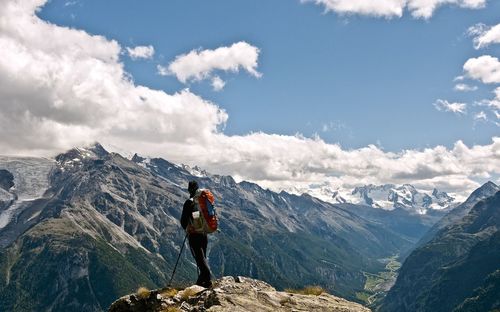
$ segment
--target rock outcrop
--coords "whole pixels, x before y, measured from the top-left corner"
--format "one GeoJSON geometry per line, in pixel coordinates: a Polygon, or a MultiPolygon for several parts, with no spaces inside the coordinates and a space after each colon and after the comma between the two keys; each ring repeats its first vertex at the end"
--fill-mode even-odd
{"type": "Polygon", "coordinates": [[[317,295],[305,295],[278,291],[267,283],[257,280],[244,277],[225,277],[215,282],[213,287],[209,289],[198,286],[192,286],[178,292],[173,289],[166,289],[140,292],[120,298],[111,305],[109,312],[142,312],[149,311],[153,312],[174,311],[225,311],[229,312],[264,311],[316,311],[369,312],[370,310],[356,303],[324,293],[317,295]]]}

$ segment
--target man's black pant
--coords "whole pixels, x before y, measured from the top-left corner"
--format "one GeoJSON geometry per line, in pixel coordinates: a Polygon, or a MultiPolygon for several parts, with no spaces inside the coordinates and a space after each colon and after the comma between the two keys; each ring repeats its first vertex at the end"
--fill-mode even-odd
{"type": "Polygon", "coordinates": [[[200,273],[197,280],[196,284],[205,287],[211,286],[211,281],[210,283],[211,275],[210,270],[207,262],[206,255],[207,246],[208,242],[207,235],[201,234],[189,234],[189,243],[193,256],[195,259],[200,273]]]}

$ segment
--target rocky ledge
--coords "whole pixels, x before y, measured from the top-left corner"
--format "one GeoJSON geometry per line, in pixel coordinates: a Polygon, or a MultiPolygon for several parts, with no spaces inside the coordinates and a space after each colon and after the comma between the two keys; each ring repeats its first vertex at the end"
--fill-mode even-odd
{"type": "Polygon", "coordinates": [[[368,308],[356,303],[324,293],[317,295],[305,295],[278,291],[267,283],[257,280],[244,277],[225,277],[215,282],[212,288],[207,289],[196,285],[180,290],[168,288],[150,291],[141,288],[137,293],[120,298],[111,305],[109,312],[149,312],[212,311],[242,312],[251,311],[336,311],[349,312],[353,311],[370,312],[368,308]]]}

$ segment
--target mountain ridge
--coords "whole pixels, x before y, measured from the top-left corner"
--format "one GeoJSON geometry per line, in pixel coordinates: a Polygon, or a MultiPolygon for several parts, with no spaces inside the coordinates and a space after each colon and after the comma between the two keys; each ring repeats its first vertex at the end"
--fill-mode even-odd
{"type": "MultiPolygon", "coordinates": [[[[359,301],[356,293],[364,291],[365,271],[376,273],[385,267],[378,259],[388,257],[412,245],[410,241],[374,222],[362,218],[350,211],[307,195],[299,196],[284,192],[276,193],[249,182],[236,183],[233,178],[226,176],[194,177],[186,169],[162,159],[153,159],[147,164],[140,165],[115,153],[109,153],[99,146],[95,148],[75,148],[57,156],[48,175],[49,187],[42,198],[17,211],[16,216],[0,232],[0,239],[4,244],[0,252],[0,309],[12,311],[39,310],[52,306],[54,311],[64,311],[77,301],[83,311],[100,311],[116,298],[132,291],[140,284],[151,288],[165,285],[167,276],[173,266],[184,235],[179,226],[180,209],[186,197],[187,180],[197,179],[202,186],[210,188],[216,196],[221,224],[221,233],[211,237],[208,253],[209,261],[215,275],[245,275],[266,280],[279,288],[318,284],[336,295],[359,301]],[[36,271],[40,267],[46,268],[43,273],[36,271]],[[121,270],[114,267],[119,262],[121,270]]],[[[186,252],[176,273],[179,282],[196,279],[191,257],[186,252]]]]}
{"type": "MultiPolygon", "coordinates": [[[[370,184],[356,187],[351,191],[341,190],[332,190],[329,188],[323,188],[319,189],[313,188],[309,190],[291,190],[293,191],[281,190],[284,192],[298,195],[307,194],[320,200],[334,204],[350,204],[365,205],[374,208],[387,210],[404,209],[411,213],[420,214],[425,214],[432,211],[448,211],[459,204],[455,198],[447,193],[439,190],[435,188],[431,191],[426,191],[420,190],[409,184],[405,184],[398,186],[394,184],[390,184],[376,185],[370,184]]],[[[175,165],[185,170],[195,177],[201,178],[215,176],[205,170],[197,166],[191,167],[182,163],[181,165],[175,165]]],[[[130,159],[141,165],[145,166],[153,159],[159,159],[152,157],[145,157],[141,156],[136,153],[130,159]]],[[[240,182],[249,182],[244,180],[240,182]]]]}
{"type": "MultiPolygon", "coordinates": [[[[500,308],[500,303],[491,290],[500,288],[500,279],[498,273],[500,269],[500,190],[491,196],[480,199],[473,206],[463,217],[449,224],[438,231],[432,239],[416,249],[408,256],[400,269],[400,273],[394,286],[383,300],[380,311],[478,311],[472,303],[482,307],[487,311],[500,308]]],[[[469,198],[478,200],[477,195],[492,185],[487,185],[469,198]]]]}

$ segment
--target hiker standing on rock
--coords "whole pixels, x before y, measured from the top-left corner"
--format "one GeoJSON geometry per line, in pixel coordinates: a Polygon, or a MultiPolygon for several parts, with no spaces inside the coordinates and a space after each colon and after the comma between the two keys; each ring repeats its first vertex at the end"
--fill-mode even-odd
{"type": "Polygon", "coordinates": [[[199,274],[196,285],[208,288],[212,285],[211,280],[211,273],[207,261],[206,255],[208,240],[207,234],[217,231],[217,217],[213,206],[214,202],[214,197],[210,191],[203,189],[199,189],[197,181],[190,181],[188,185],[188,190],[190,197],[184,204],[181,219],[181,224],[188,236],[190,248],[199,270],[199,274]]]}

